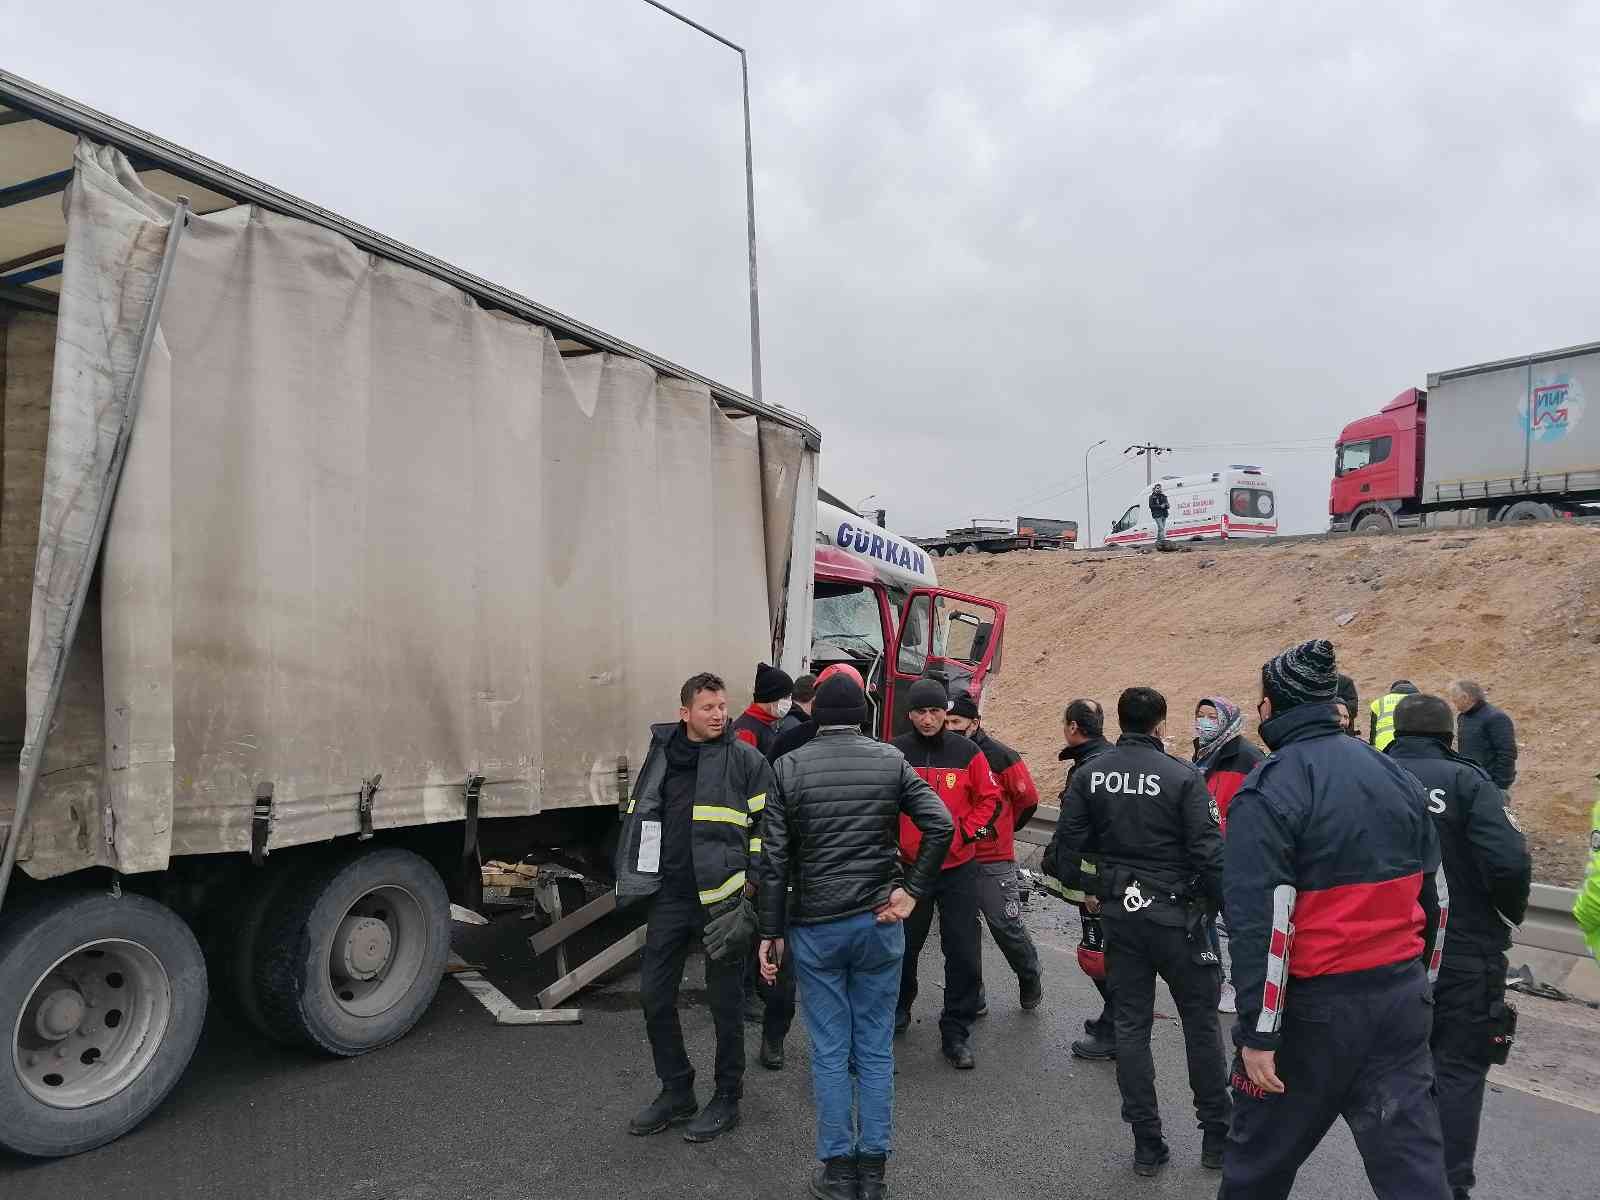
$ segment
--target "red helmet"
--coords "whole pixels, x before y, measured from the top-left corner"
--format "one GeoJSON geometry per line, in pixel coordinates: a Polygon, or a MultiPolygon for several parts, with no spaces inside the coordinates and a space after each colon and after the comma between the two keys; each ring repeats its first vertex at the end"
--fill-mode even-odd
{"type": "Polygon", "coordinates": [[[864,681],[858,670],[849,664],[843,663],[834,663],[823,670],[817,677],[818,686],[835,675],[847,675],[860,689],[865,690],[864,681]]]}
{"type": "Polygon", "coordinates": [[[1077,950],[1077,959],[1080,967],[1087,976],[1095,980],[1102,980],[1106,979],[1105,956],[1103,950],[1093,950],[1081,944],[1077,950]]]}

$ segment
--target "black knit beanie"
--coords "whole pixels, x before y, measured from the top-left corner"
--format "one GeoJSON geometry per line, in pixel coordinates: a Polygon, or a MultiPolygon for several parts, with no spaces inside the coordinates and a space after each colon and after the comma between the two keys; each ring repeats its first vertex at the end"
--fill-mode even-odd
{"type": "Polygon", "coordinates": [[[1420,735],[1453,740],[1455,722],[1453,710],[1442,698],[1421,694],[1411,694],[1402,699],[1396,707],[1394,714],[1394,730],[1397,735],[1406,736],[1420,735]]]}
{"type": "Polygon", "coordinates": [[[949,703],[948,714],[970,720],[980,720],[979,707],[968,693],[963,692],[949,703]]]}
{"type": "Polygon", "coordinates": [[[908,694],[908,711],[933,708],[948,709],[949,699],[945,685],[932,678],[920,678],[912,685],[908,694]]]}
{"type": "Polygon", "coordinates": [[[858,726],[865,722],[867,715],[866,698],[861,688],[845,673],[831,676],[817,687],[812,716],[817,726],[858,726]]]}
{"type": "Polygon", "coordinates": [[[1332,703],[1337,697],[1337,681],[1334,646],[1326,640],[1318,639],[1303,643],[1268,661],[1262,668],[1263,690],[1272,703],[1275,715],[1305,704],[1318,703],[1332,703]]]}
{"type": "Polygon", "coordinates": [[[754,702],[769,703],[791,696],[793,691],[793,682],[788,674],[776,667],[761,662],[756,669],[753,697],[754,702]]]}

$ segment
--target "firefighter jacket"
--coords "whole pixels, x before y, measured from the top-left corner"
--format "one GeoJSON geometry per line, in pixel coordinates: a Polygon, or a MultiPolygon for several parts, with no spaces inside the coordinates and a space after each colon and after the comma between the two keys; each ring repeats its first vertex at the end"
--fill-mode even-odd
{"type": "Polygon", "coordinates": [[[1574,915],[1584,934],[1589,948],[1596,958],[1600,961],[1600,799],[1597,799],[1591,817],[1591,830],[1589,836],[1589,846],[1591,853],[1586,880],[1575,903],[1574,915]]]}
{"type": "MultiPolygon", "coordinates": [[[[928,739],[913,731],[895,739],[892,744],[944,802],[955,823],[955,834],[941,867],[949,869],[974,860],[978,842],[992,829],[1003,803],[1000,788],[983,752],[969,739],[948,730],[928,739]]],[[[916,823],[903,813],[900,820],[900,856],[905,863],[916,862],[922,834],[916,823]]]]}
{"type": "MultiPolygon", "coordinates": [[[[692,813],[691,844],[695,879],[700,903],[710,906],[738,892],[748,882],[755,883],[762,850],[761,829],[763,814],[774,783],[770,765],[756,749],[735,737],[730,727],[721,739],[701,745],[692,813]]],[[[652,739],[635,788],[626,803],[615,865],[618,897],[625,899],[653,895],[661,888],[662,787],[666,774],[666,744],[680,726],[664,724],[652,726],[652,739]]]]}
{"type": "MultiPolygon", "coordinates": [[[[1041,859],[1041,870],[1062,882],[1062,897],[1072,903],[1083,904],[1086,878],[1096,876],[1097,868],[1093,861],[1081,858],[1075,863],[1061,863],[1054,856],[1059,841],[1053,837],[1041,859]]],[[[1065,746],[1058,755],[1058,760],[1068,762],[1067,774],[1058,801],[1058,806],[1064,805],[1067,788],[1074,774],[1092,760],[1115,749],[1111,743],[1102,737],[1095,737],[1076,746],[1065,746]]]]}
{"type": "Polygon", "coordinates": [[[993,826],[995,837],[978,843],[975,857],[980,862],[1011,862],[1015,860],[1014,834],[1026,825],[1038,807],[1039,799],[1035,784],[1025,763],[1015,750],[991,736],[980,725],[971,739],[982,751],[998,783],[1003,799],[993,826]]]}
{"type": "Polygon", "coordinates": [[[1445,902],[1438,840],[1423,785],[1397,762],[1344,734],[1333,703],[1300,705],[1266,722],[1260,731],[1272,752],[1232,798],[1225,849],[1225,902],[1238,1014],[1233,1040],[1240,1045],[1271,1050],[1278,1046],[1285,991],[1292,979],[1367,971],[1389,973],[1398,964],[1424,960],[1435,977],[1442,954],[1437,935],[1445,902]]]}
{"type": "Polygon", "coordinates": [[[1452,752],[1443,740],[1430,736],[1403,735],[1397,737],[1386,752],[1423,783],[1439,841],[1441,857],[1449,893],[1449,917],[1444,940],[1445,959],[1483,959],[1503,953],[1511,946],[1510,927],[1523,923],[1532,881],[1532,866],[1527,844],[1502,794],[1480,766],[1452,752]]]}
{"type": "Polygon", "coordinates": [[[1193,766],[1167,754],[1155,736],[1124,733],[1114,749],[1075,770],[1064,793],[1058,825],[1047,857],[1058,863],[1092,859],[1098,868],[1093,890],[1105,903],[1103,914],[1110,920],[1138,914],[1161,925],[1188,926],[1191,908],[1200,905],[1215,911],[1221,902],[1222,842],[1211,799],[1200,774],[1193,766]]]}

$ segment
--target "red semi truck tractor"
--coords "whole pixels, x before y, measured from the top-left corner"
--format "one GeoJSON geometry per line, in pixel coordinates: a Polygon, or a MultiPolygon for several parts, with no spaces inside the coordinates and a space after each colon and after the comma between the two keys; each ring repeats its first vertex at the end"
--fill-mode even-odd
{"type": "Polygon", "coordinates": [[[1348,424],[1339,437],[1329,503],[1331,529],[1378,532],[1416,525],[1458,526],[1584,516],[1583,506],[1600,501],[1600,418],[1586,416],[1588,393],[1600,394],[1600,342],[1430,374],[1427,389],[1409,388],[1377,413],[1348,424]]]}

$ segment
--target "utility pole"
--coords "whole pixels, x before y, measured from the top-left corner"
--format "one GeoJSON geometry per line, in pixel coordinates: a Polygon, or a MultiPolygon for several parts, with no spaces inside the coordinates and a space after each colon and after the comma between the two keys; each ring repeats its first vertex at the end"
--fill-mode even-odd
{"type": "Polygon", "coordinates": [[[1145,458],[1147,475],[1147,487],[1153,483],[1153,461],[1156,456],[1171,452],[1171,448],[1146,443],[1131,445],[1125,450],[1125,454],[1137,454],[1145,458]]]}

